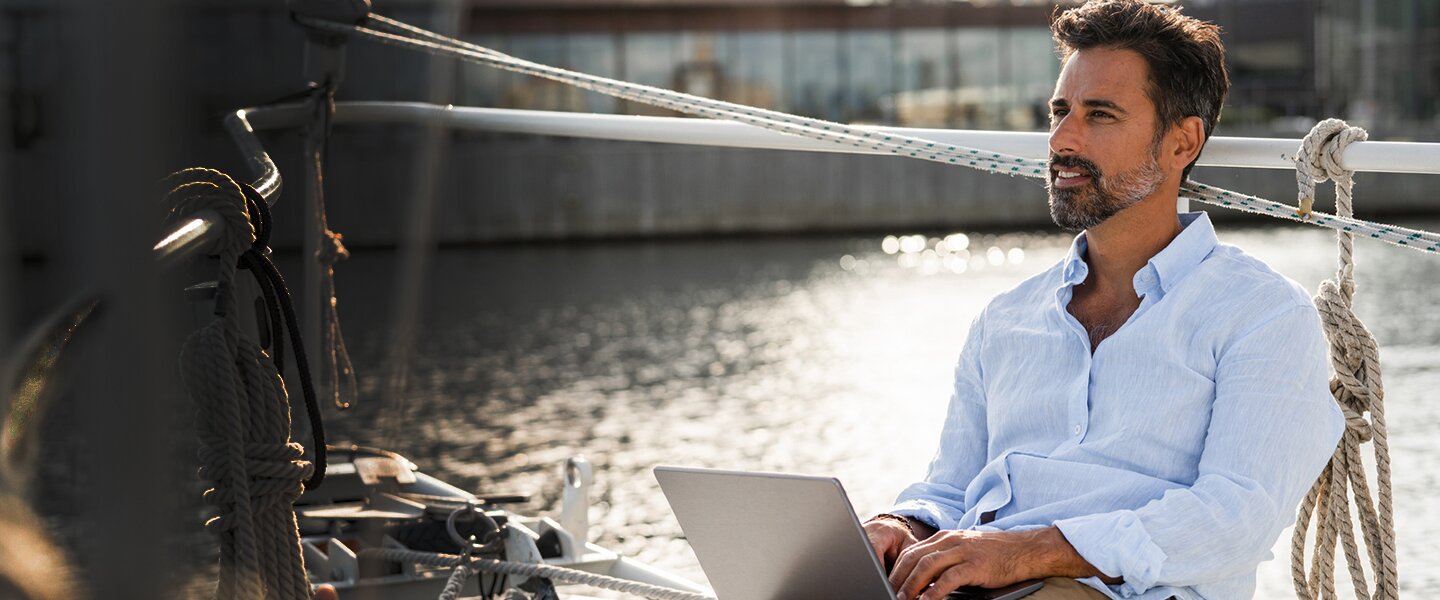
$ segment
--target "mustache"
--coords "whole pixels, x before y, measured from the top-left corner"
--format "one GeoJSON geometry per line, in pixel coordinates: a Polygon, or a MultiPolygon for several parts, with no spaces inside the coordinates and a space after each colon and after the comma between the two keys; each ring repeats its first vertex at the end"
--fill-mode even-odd
{"type": "MultiPolygon", "coordinates": [[[[1092,181],[1098,181],[1102,175],[1098,167],[1092,162],[1082,157],[1071,155],[1061,156],[1052,154],[1049,159],[1049,166],[1053,169],[1063,167],[1069,170],[1081,170],[1091,177],[1092,181]]],[[[1054,174],[1051,175],[1053,180],[1054,174]]]]}

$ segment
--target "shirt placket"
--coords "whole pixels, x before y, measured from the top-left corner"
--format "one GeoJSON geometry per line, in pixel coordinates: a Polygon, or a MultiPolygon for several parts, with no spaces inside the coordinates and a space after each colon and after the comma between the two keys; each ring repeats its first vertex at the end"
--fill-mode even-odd
{"type": "Polygon", "coordinates": [[[1076,352],[1084,374],[1084,378],[1077,378],[1069,384],[1078,387],[1066,395],[1067,401],[1066,437],[1060,446],[1078,444],[1088,430],[1089,396],[1094,364],[1090,349],[1089,337],[1084,328],[1068,311],[1067,306],[1073,294],[1073,287],[1067,285],[1057,290],[1055,307],[1062,322],[1066,324],[1074,334],[1070,337],[1071,341],[1065,351],[1076,352]]]}

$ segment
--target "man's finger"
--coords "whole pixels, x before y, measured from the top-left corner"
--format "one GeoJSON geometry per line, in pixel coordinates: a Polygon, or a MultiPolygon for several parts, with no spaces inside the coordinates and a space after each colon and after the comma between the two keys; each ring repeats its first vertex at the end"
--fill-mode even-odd
{"type": "Polygon", "coordinates": [[[899,591],[902,583],[906,580],[914,569],[917,562],[920,558],[936,550],[933,537],[931,540],[915,543],[897,552],[894,565],[889,574],[889,579],[892,589],[899,591]]]}
{"type": "Polygon", "coordinates": [[[884,534],[879,534],[867,531],[867,538],[881,565],[887,565],[887,554],[889,550],[889,545],[882,539],[884,534]]]}
{"type": "Polygon", "coordinates": [[[892,585],[901,573],[900,563],[906,563],[906,570],[900,583],[895,586],[901,599],[915,598],[940,576],[945,570],[964,561],[961,549],[948,545],[943,550],[936,544],[917,544],[902,554],[895,570],[891,575],[892,585]]]}
{"type": "Polygon", "coordinates": [[[899,587],[899,597],[905,599],[915,598],[923,591],[949,566],[943,553],[932,552],[919,557],[914,563],[913,568],[899,587]]]}
{"type": "Polygon", "coordinates": [[[873,521],[865,525],[864,530],[870,543],[883,567],[889,572],[898,556],[907,546],[906,536],[894,527],[883,524],[877,524],[873,521]]]}
{"type": "Polygon", "coordinates": [[[969,572],[968,565],[963,562],[952,566],[943,571],[939,578],[920,596],[921,600],[942,600],[950,593],[965,585],[973,585],[974,581],[969,572]]]}

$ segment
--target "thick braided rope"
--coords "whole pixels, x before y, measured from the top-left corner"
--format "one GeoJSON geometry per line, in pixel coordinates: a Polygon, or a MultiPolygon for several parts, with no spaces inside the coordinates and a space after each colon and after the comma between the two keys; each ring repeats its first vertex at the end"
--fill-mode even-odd
{"type": "MultiPolygon", "coordinates": [[[[731,120],[771,130],[851,147],[884,151],[894,155],[980,169],[988,172],[1036,178],[1048,178],[1047,161],[959,146],[804,117],[561,69],[512,57],[487,48],[450,38],[372,13],[361,25],[295,16],[302,24],[332,33],[352,34],[385,44],[446,56],[551,80],[600,93],[707,118],[731,120]]],[[[1319,213],[1303,213],[1295,207],[1187,180],[1180,190],[1184,198],[1251,213],[1271,216],[1349,232],[1428,253],[1440,254],[1440,234],[1319,213]]]]}
{"type": "MultiPolygon", "coordinates": [[[[472,558],[468,564],[470,569],[513,576],[540,577],[562,582],[590,586],[650,598],[654,600],[715,600],[714,596],[659,586],[573,569],[544,564],[503,561],[485,558],[472,558]]],[[[371,548],[360,551],[360,556],[374,556],[393,561],[414,563],[439,568],[463,566],[464,556],[390,548],[371,548]]]]}
{"type": "Polygon", "coordinates": [[[215,250],[221,264],[217,276],[216,319],[194,332],[183,346],[180,359],[182,380],[197,405],[197,435],[200,440],[201,477],[214,484],[204,495],[206,503],[215,506],[219,515],[207,521],[206,528],[221,540],[221,574],[216,596],[220,598],[301,600],[310,596],[302,561],[297,530],[291,504],[300,492],[300,483],[314,467],[300,459],[301,447],[289,442],[289,407],[282,380],[265,353],[241,330],[233,296],[236,263],[256,239],[241,187],[223,173],[207,169],[188,169],[172,175],[166,182],[173,214],[184,215],[206,208],[221,214],[225,224],[215,250]]]}
{"type": "Polygon", "coordinates": [[[304,447],[289,440],[291,427],[288,397],[282,379],[273,364],[258,346],[247,337],[242,340],[242,356],[251,357],[242,364],[247,374],[251,425],[247,427],[246,464],[256,516],[257,538],[264,563],[262,570],[271,598],[308,598],[310,590],[308,579],[304,570],[296,520],[292,507],[304,487],[300,484],[313,474],[313,463],[304,460],[304,447]]]}
{"type": "MultiPolygon", "coordinates": [[[[1292,575],[1298,596],[1303,600],[1335,598],[1334,563],[1337,544],[1343,552],[1358,600],[1392,600],[1399,597],[1389,453],[1378,345],[1366,327],[1353,313],[1354,281],[1353,234],[1342,230],[1337,234],[1339,263],[1335,279],[1322,282],[1315,300],[1329,342],[1333,372],[1330,389],[1346,418],[1346,429],[1332,459],[1301,504],[1292,541],[1292,575]],[[1360,446],[1368,441],[1374,444],[1378,504],[1373,500],[1362,461],[1360,446]],[[1358,546],[1350,511],[1349,497],[1354,498],[1370,570],[1376,579],[1373,591],[1368,587],[1363,566],[1365,560],[1358,546]],[[1305,542],[1312,520],[1316,522],[1314,548],[1307,571],[1305,542]]],[[[1317,124],[1303,142],[1297,158],[1297,178],[1300,212],[1306,212],[1313,203],[1316,184],[1332,179],[1336,188],[1336,214],[1348,217],[1353,213],[1352,172],[1345,169],[1341,157],[1346,144],[1366,139],[1366,132],[1333,118],[1317,124]]]]}
{"type": "MultiPolygon", "coordinates": [[[[206,502],[216,507],[220,515],[207,522],[207,529],[219,536],[221,549],[221,574],[216,595],[221,598],[260,598],[263,588],[258,576],[259,555],[252,518],[249,488],[243,465],[243,408],[235,391],[241,385],[232,338],[237,336],[227,320],[217,319],[198,330],[188,338],[181,351],[181,374],[185,385],[197,406],[197,432],[201,446],[201,477],[214,483],[205,493],[206,502]]],[[[225,223],[215,249],[222,267],[217,275],[217,307],[230,304],[229,291],[233,288],[234,264],[254,240],[254,232],[243,199],[234,200],[217,174],[202,170],[186,170],[171,176],[166,183],[170,190],[165,201],[173,206],[172,214],[186,214],[204,207],[219,212],[225,223]]]]}

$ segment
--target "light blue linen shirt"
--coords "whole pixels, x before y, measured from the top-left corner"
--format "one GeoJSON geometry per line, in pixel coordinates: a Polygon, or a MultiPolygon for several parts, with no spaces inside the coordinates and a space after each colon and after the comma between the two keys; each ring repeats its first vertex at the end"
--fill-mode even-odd
{"type": "Polygon", "coordinates": [[[1124,584],[1109,587],[1097,578],[1080,580],[1114,598],[1231,600],[1253,597],[1258,562],[1269,559],[1278,534],[1294,520],[1296,506],[1332,455],[1345,423],[1329,392],[1327,348],[1317,313],[1302,287],[1232,245],[1220,244],[1205,213],[1181,214],[1182,232],[1133,276],[1133,286],[1143,302],[1123,326],[1091,352],[1087,332],[1067,310],[1075,286],[1087,278],[1085,235],[1078,235],[1065,260],[994,299],[974,321],[960,359],[939,449],[924,481],[903,490],[890,513],[914,517],[940,529],[1021,530],[1056,525],[1083,558],[1105,574],[1124,578],[1124,584]]]}

